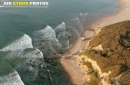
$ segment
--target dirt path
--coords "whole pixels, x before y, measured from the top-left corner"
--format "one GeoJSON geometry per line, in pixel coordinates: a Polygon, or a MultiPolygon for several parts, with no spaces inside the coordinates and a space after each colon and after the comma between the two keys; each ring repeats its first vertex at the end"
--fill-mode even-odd
{"type": "Polygon", "coordinates": [[[84,72],[79,66],[76,60],[72,59],[73,60],[69,59],[62,58],[61,61],[61,63],[63,67],[70,77],[71,82],[72,80],[73,85],[84,85],[86,82],[86,80],[84,76],[85,76],[84,72]]]}

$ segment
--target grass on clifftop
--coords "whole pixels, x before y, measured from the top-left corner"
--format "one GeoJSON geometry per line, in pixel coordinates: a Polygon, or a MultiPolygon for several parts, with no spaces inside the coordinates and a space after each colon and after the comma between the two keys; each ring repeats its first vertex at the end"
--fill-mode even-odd
{"type": "MultiPolygon", "coordinates": [[[[97,70],[94,66],[93,68],[93,62],[92,62],[86,59],[92,59],[90,60],[96,61],[97,64],[100,68],[102,73],[108,73],[110,70],[111,74],[107,76],[111,79],[110,80],[115,77],[123,73],[122,77],[119,80],[120,83],[124,85],[130,84],[129,81],[127,81],[130,76],[126,75],[128,76],[125,75],[128,69],[129,71],[130,69],[130,21],[123,21],[125,22],[121,22],[107,26],[101,29],[97,36],[96,36],[89,42],[88,49],[79,54],[79,59],[81,55],[82,56],[85,56],[80,58],[84,58],[85,60],[84,62],[80,62],[81,65],[84,65],[84,63],[89,62],[92,64],[92,66],[93,70],[97,70]],[[103,49],[104,50],[94,48],[100,45],[101,45],[103,49]]],[[[97,85],[100,83],[98,82],[102,83],[100,82],[102,81],[96,81],[101,79],[99,76],[99,78],[94,80],[96,82],[93,84],[91,84],[93,80],[90,81],[87,85],[97,85]]],[[[113,83],[114,85],[114,82],[110,82],[113,83]]],[[[89,68],[87,65],[86,66],[89,68]]],[[[104,85],[103,82],[102,84],[104,85]]]]}

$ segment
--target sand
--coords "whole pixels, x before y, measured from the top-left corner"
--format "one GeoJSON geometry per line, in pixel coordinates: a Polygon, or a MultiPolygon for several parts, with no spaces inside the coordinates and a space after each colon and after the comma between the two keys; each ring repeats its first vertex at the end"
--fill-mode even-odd
{"type": "Polygon", "coordinates": [[[86,82],[86,80],[84,76],[85,76],[85,74],[83,70],[81,69],[80,68],[76,60],[72,59],[66,59],[62,58],[61,61],[61,63],[64,68],[64,70],[68,73],[68,77],[69,75],[71,82],[72,80],[73,85],[84,85],[86,82]]]}
{"type": "Polygon", "coordinates": [[[86,30],[84,33],[83,37],[80,37],[76,42],[71,48],[70,50],[69,48],[69,53],[71,54],[75,54],[79,51],[87,48],[88,44],[88,40],[90,40],[95,34],[95,32],[90,30],[86,30]]]}
{"type": "MultiPolygon", "coordinates": [[[[100,28],[101,28],[108,25],[123,21],[128,20],[130,20],[130,1],[126,0],[119,0],[119,2],[121,6],[120,10],[117,13],[110,16],[104,17],[100,19],[95,22],[89,27],[95,31],[86,30],[84,33],[83,37],[79,38],[76,42],[71,48],[68,52],[68,53],[63,56],[67,56],[69,55],[70,57],[75,54],[80,50],[82,50],[87,49],[88,41],[96,34],[95,32],[100,30],[100,28]]],[[[86,81],[87,83],[86,79],[87,80],[84,76],[85,76],[83,71],[79,66],[76,61],[77,60],[66,60],[65,57],[61,59],[61,63],[63,67],[66,71],[70,77],[71,80],[74,85],[83,85],[86,81]]]]}
{"type": "Polygon", "coordinates": [[[119,0],[120,6],[121,4],[121,9],[115,14],[110,16],[104,17],[98,20],[91,25],[91,28],[95,30],[99,30],[101,28],[108,25],[123,21],[130,20],[130,0],[129,1],[127,0],[119,0]]]}

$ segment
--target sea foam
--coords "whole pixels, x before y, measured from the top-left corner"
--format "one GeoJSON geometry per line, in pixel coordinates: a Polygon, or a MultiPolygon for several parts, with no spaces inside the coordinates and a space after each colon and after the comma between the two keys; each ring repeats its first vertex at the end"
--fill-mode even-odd
{"type": "Polygon", "coordinates": [[[15,50],[20,49],[33,48],[32,44],[32,40],[28,35],[24,34],[24,35],[16,40],[15,40],[11,43],[1,49],[0,50],[0,51],[4,51],[15,50]]]}
{"type": "Polygon", "coordinates": [[[29,59],[38,58],[43,58],[43,54],[39,49],[33,48],[28,48],[26,49],[22,49],[18,50],[10,51],[6,53],[6,58],[31,58],[29,59]]]}
{"type": "Polygon", "coordinates": [[[61,44],[62,44],[63,48],[64,49],[68,49],[69,47],[69,41],[66,29],[66,27],[64,22],[62,22],[62,23],[55,27],[54,29],[56,33],[56,36],[61,44]]]}
{"type": "Polygon", "coordinates": [[[0,85],[24,85],[24,84],[21,79],[18,73],[16,72],[18,71],[13,71],[15,72],[8,74],[10,75],[7,75],[0,77],[0,85]]]}

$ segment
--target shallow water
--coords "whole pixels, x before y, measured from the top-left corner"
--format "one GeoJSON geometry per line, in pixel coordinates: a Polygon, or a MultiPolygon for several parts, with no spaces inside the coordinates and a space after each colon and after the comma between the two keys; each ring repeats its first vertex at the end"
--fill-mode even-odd
{"type": "MultiPolygon", "coordinates": [[[[5,46],[11,43],[15,40],[21,37],[25,34],[29,35],[33,40],[32,34],[36,31],[43,29],[48,25],[54,29],[55,27],[63,22],[65,22],[66,30],[67,33],[72,35],[73,36],[70,41],[72,41],[69,43],[71,43],[78,38],[83,30],[88,29],[88,28],[90,24],[91,23],[97,19],[103,16],[109,15],[115,13],[120,7],[118,1],[118,0],[76,0],[45,0],[49,2],[49,6],[46,8],[5,8],[0,6],[0,49],[1,49],[5,46]]],[[[58,76],[59,74],[62,75],[62,73],[60,72],[64,72],[61,69],[63,67],[59,68],[60,69],[57,76],[54,73],[54,80],[57,79],[58,77],[58,81],[55,81],[56,83],[60,82],[64,81],[64,77],[62,76],[63,80],[61,81],[60,80],[61,77],[58,76]]],[[[2,2],[1,1],[11,1],[9,0],[0,0],[0,2],[0,4],[4,3],[2,2]]],[[[35,0],[27,0],[30,1],[37,1],[35,0]]],[[[44,0],[36,0],[39,1],[46,1],[44,0]]],[[[0,55],[0,57],[2,56],[3,59],[3,56],[4,55],[0,55]]],[[[58,65],[57,62],[56,65],[58,65]]],[[[19,1],[21,0],[16,0],[19,1]]],[[[52,69],[51,67],[50,70],[52,69]]]]}

